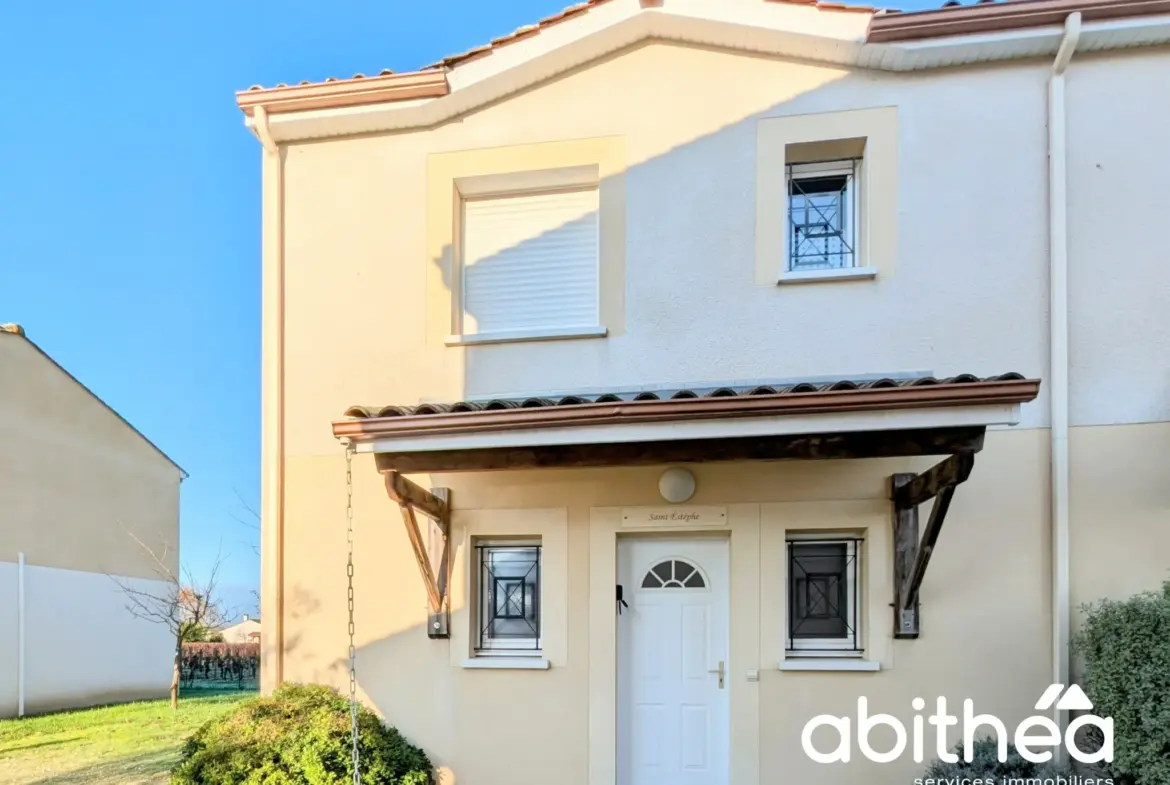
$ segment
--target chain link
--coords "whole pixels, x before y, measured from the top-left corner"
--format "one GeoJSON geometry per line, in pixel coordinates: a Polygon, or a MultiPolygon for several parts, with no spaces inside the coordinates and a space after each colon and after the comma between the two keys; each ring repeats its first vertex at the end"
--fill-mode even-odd
{"type": "Polygon", "coordinates": [[[354,524],[353,501],[352,461],[354,450],[353,444],[346,445],[346,516],[348,559],[346,568],[348,583],[349,695],[350,702],[352,747],[353,785],[361,785],[359,746],[358,709],[356,678],[356,657],[354,611],[354,524]]]}

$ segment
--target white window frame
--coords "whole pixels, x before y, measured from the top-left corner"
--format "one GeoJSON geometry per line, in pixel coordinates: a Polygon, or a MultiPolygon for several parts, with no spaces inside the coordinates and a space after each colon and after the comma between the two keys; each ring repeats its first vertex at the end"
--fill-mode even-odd
{"type": "Polygon", "coordinates": [[[474,637],[472,642],[474,657],[543,658],[543,646],[540,634],[543,630],[544,599],[542,595],[544,586],[543,563],[544,548],[540,538],[529,537],[513,539],[494,537],[474,540],[473,581],[474,602],[473,627],[474,637]],[[485,635],[485,623],[490,611],[483,587],[484,559],[488,551],[498,549],[533,548],[538,548],[537,564],[538,576],[536,588],[537,601],[537,623],[538,635],[534,638],[491,639],[485,635]]]}
{"type": "Polygon", "coordinates": [[[527,171],[459,178],[455,181],[457,204],[456,208],[457,224],[454,236],[457,247],[455,274],[452,281],[453,313],[452,333],[445,341],[446,345],[453,346],[539,340],[607,337],[608,331],[601,321],[602,273],[601,199],[603,195],[597,165],[589,165],[556,169],[527,171]],[[598,222],[596,244],[595,272],[596,282],[594,324],[568,327],[548,327],[466,332],[465,276],[467,269],[464,258],[464,248],[466,225],[465,210],[468,202],[580,191],[596,191],[598,204],[598,222]]]}
{"type": "Polygon", "coordinates": [[[786,536],[785,557],[788,561],[785,572],[785,622],[786,658],[861,658],[865,655],[862,611],[865,601],[861,595],[864,584],[863,567],[864,540],[861,536],[835,532],[789,532],[786,536]],[[790,607],[789,596],[793,589],[789,548],[794,544],[845,545],[847,565],[851,559],[854,567],[846,570],[846,617],[856,621],[852,634],[844,638],[831,638],[827,639],[805,638],[797,639],[792,637],[793,619],[788,617],[790,607]]]}
{"type": "Polygon", "coordinates": [[[806,281],[868,279],[876,277],[876,269],[866,266],[865,251],[864,156],[853,159],[840,159],[821,162],[785,164],[785,205],[784,224],[786,257],[782,262],[779,283],[798,283],[806,281]],[[843,219],[843,232],[852,250],[850,265],[832,268],[802,267],[795,265],[796,244],[794,240],[791,215],[792,205],[792,181],[841,175],[849,177],[843,219]]]}

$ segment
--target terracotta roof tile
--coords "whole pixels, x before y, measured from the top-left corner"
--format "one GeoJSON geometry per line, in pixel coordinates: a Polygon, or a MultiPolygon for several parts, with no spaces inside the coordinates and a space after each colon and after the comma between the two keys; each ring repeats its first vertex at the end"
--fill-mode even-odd
{"type": "Polygon", "coordinates": [[[962,374],[948,378],[922,377],[903,379],[850,380],[786,383],[758,385],[733,385],[586,395],[571,395],[555,397],[514,397],[444,403],[426,403],[414,405],[351,406],[343,416],[356,419],[399,417],[423,417],[442,414],[558,407],[638,401],[653,401],[760,396],[796,396],[807,394],[875,389],[907,388],[1025,380],[1020,373],[1007,373],[990,377],[962,374]]]}

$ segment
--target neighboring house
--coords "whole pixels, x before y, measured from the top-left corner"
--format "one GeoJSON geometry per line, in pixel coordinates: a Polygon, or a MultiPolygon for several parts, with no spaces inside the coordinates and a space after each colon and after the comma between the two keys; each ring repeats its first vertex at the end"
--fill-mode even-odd
{"type": "Polygon", "coordinates": [[[179,497],[183,470],[27,337],[18,325],[0,327],[0,717],[123,700],[165,696],[170,685],[174,640],[165,626],[134,617],[127,609],[126,589],[162,595],[167,588],[159,573],[178,571],[179,497]]]}
{"type": "Polygon", "coordinates": [[[218,634],[222,635],[225,643],[256,643],[260,642],[261,627],[260,620],[252,618],[244,614],[238,623],[217,630],[218,634]]]}
{"type": "Polygon", "coordinates": [[[906,783],[923,771],[909,750],[894,763],[870,763],[853,747],[849,766],[816,764],[801,749],[802,728],[816,714],[856,717],[858,696],[911,726],[914,699],[972,700],[1014,728],[1052,682],[1069,683],[1068,639],[1081,603],[1157,587],[1170,567],[1164,451],[1170,440],[1165,209],[1169,4],[1034,0],[907,13],[763,0],[595,0],[419,71],[241,91],[237,101],[264,148],[263,689],[285,681],[324,681],[346,690],[351,606],[359,694],[466,785],[830,782],[906,783]],[[347,600],[347,521],[353,515],[353,605],[347,600]]]}

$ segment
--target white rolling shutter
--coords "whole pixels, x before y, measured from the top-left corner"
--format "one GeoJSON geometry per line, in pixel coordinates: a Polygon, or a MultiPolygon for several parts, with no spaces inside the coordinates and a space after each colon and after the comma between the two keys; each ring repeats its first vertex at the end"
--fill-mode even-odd
{"type": "Polygon", "coordinates": [[[598,326],[598,190],[594,189],[469,199],[462,204],[463,333],[467,335],[591,327],[598,326]]]}

